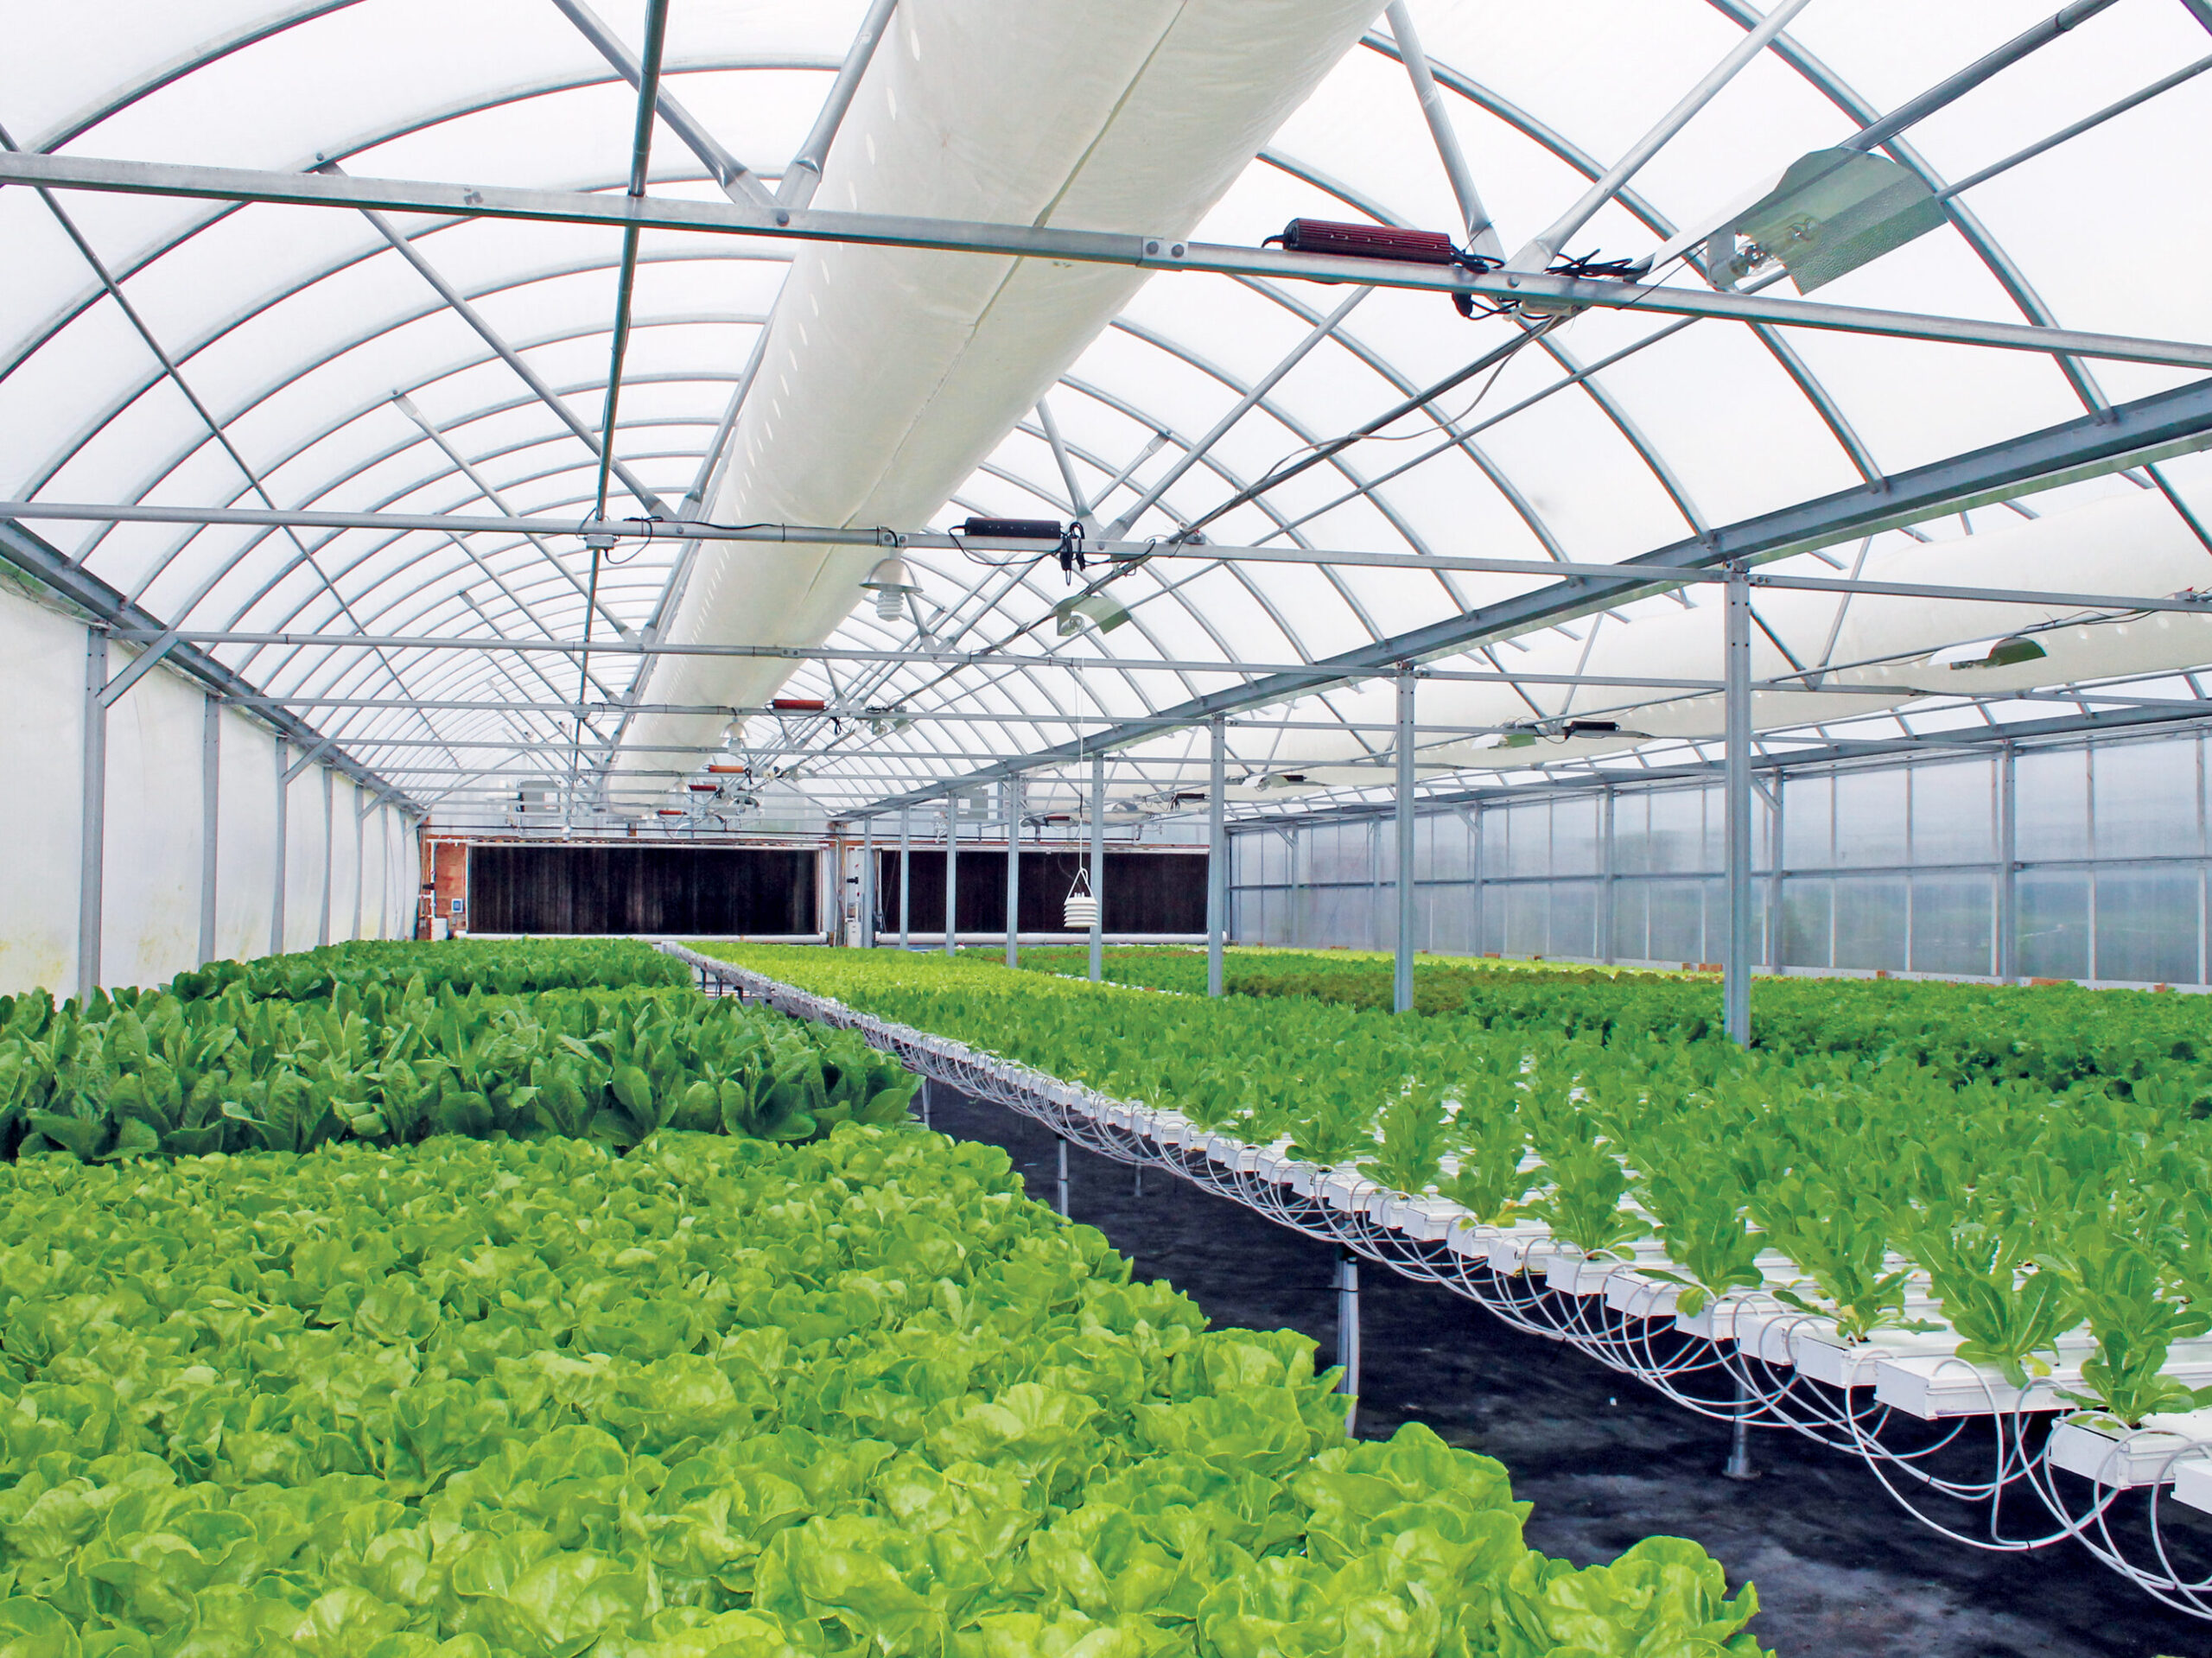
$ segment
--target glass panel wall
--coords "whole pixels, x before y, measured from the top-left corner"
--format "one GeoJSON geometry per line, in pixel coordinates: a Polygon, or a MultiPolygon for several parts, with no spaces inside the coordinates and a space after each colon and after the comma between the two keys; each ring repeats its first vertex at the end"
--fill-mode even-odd
{"type": "MultiPolygon", "coordinates": [[[[1822,767],[1761,779],[1776,797],[1754,799],[1754,941],[1761,965],[1798,970],[2057,978],[2133,983],[2207,983],[2208,736],[2194,734],[2063,742],[1995,753],[1822,767]],[[1777,814],[1785,859],[1772,862],[1777,814]]],[[[1417,950],[1672,965],[1718,960],[1726,929],[1722,797],[1717,785],[1701,781],[1562,789],[1423,807],[1415,841],[1417,950]]],[[[1248,943],[1389,949],[1396,931],[1390,819],[1381,816],[1236,831],[1232,837],[1236,930],[1248,943]]]]}

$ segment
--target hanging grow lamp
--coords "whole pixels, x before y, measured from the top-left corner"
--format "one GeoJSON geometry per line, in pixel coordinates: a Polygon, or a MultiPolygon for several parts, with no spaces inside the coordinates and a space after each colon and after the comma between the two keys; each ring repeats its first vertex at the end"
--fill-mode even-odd
{"type": "Polygon", "coordinates": [[[1131,619],[1131,613],[1121,603],[1102,591],[1082,597],[1062,600],[1053,607],[1056,635],[1064,638],[1077,635],[1088,622],[1102,634],[1114,631],[1131,619]]]}
{"type": "Polygon", "coordinates": [[[1928,665],[1957,670],[1994,668],[2012,665],[2046,657],[2049,652],[2035,640],[2016,634],[1944,648],[1928,657],[1928,665]]]}

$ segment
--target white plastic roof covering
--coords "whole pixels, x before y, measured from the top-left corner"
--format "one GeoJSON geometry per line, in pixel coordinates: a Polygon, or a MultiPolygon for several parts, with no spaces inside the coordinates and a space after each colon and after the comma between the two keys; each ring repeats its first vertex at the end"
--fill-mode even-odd
{"type": "MultiPolygon", "coordinates": [[[[590,451],[358,213],[0,188],[0,494],[62,501],[475,512],[581,516],[594,485],[590,451]]],[[[2186,371],[1592,310],[1448,400],[1460,441],[1409,420],[1209,526],[1214,542],[1604,562],[2186,382],[2186,371]]],[[[568,188],[622,187],[636,97],[550,0],[357,0],[289,6],[14,2],[0,63],[0,123],[13,147],[90,156],[568,188]]],[[[846,808],[1064,738],[1068,729],[974,715],[1146,715],[1243,677],[1142,670],[1147,658],[1286,663],[1322,657],[1528,589],[1529,577],[1163,560],[1115,584],[1132,624],[1060,641],[1048,612],[1065,591],[1058,566],[912,553],[939,638],[1121,657],[1121,670],[801,667],[785,692],[914,715],[896,730],[755,719],[746,734],[768,764],[788,739],[815,799],[846,808]]],[[[1951,224],[1821,290],[1838,302],[2201,340],[2212,250],[2212,74],[2191,80],[1961,195],[1951,224]]],[[[166,621],[213,631],[577,638],[587,556],[575,539],[48,523],[31,527],[166,621]]],[[[1743,0],[1413,2],[1411,9],[1471,170],[1509,251],[1550,222],[1758,21],[1743,0]]],[[[2053,0],[1815,0],[1572,242],[1633,255],[1802,152],[1838,140],[2048,14],[2053,0]]],[[[1177,273],[1153,277],[1080,354],[1047,397],[1095,523],[1119,516],[1273,370],[1348,290],[1177,273]]],[[[574,659],[509,651],[341,647],[217,645],[216,655],[426,804],[446,810],[563,775],[570,721],[480,707],[342,707],[343,698],[442,704],[553,702],[576,695],[574,659]]],[[[787,249],[754,239],[646,233],[616,449],[670,503],[692,488],[786,270],[787,249]]],[[[1253,245],[1297,214],[1458,228],[1446,172],[1380,16],[1208,213],[1198,237],[1253,245]]],[[[1512,335],[1510,321],[1465,322],[1437,295],[1373,292],[1163,492],[1134,533],[1170,534],[1306,444],[1336,435],[1512,335]]],[[[2204,0],[2122,0],[1912,130],[1889,151],[1937,183],[1965,176],[2212,51],[2204,0]]],[[[575,226],[402,219],[416,247],[589,427],[605,398],[620,233],[575,226]]],[[[850,0],[677,0],[669,25],[666,83],[728,149],[772,182],[811,124],[862,15],[850,0]]],[[[1630,639],[1682,610],[1662,595],[1463,662],[1551,672],[1657,671],[1630,639]]],[[[937,517],[1067,514],[1063,475],[1034,415],[1007,434],[937,517]]],[[[2212,466],[2196,455],[2023,500],[2044,517],[2118,497],[2168,551],[2190,532],[2159,483],[2212,522],[2212,466]]],[[[1868,557],[1938,581],[1984,579],[1963,538],[2024,517],[1998,508],[1878,537],[1868,557]]],[[[2050,713],[2048,702],[1969,707],[1940,697],[1841,703],[1812,740],[2050,713]]],[[[1237,775],[1388,749],[1388,734],[1237,728],[1237,775]]],[[[600,578],[605,612],[632,631],[652,621],[677,548],[633,543],[600,578]]],[[[1203,734],[1185,732],[1122,753],[1118,775],[1167,797],[1195,778],[1203,734]]],[[[1536,688],[1423,702],[1425,725],[1560,713],[1566,692],[1536,688]]],[[[630,750],[604,798],[649,810],[691,757],[630,750]]],[[[1291,721],[1388,722],[1386,685],[1301,698],[1291,721]]],[[[653,192],[710,197],[714,187],[664,124],[653,149],[653,192]]],[[[903,650],[915,633],[861,604],[831,643],[903,650]]],[[[624,696],[639,658],[595,657],[594,699],[624,696]]],[[[606,20],[635,50],[644,8],[608,0],[606,20]]],[[[1675,674],[1716,675],[1708,645],[1688,641],[1675,674]]]]}

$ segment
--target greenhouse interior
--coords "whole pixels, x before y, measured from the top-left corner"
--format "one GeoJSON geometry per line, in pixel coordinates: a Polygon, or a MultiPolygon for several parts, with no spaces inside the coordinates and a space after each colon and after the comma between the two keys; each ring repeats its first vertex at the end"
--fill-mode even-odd
{"type": "Polygon", "coordinates": [[[0,1658],[2172,1658],[2212,1642],[2212,0],[1569,0],[1536,10],[1480,0],[281,0],[13,5],[0,70],[0,1658]]]}

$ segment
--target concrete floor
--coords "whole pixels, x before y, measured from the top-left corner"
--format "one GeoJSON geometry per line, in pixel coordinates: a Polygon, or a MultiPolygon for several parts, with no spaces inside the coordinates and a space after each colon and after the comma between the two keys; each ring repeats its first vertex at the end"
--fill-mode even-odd
{"type": "MultiPolygon", "coordinates": [[[[2023,1555],[1986,1553],[1943,1539],[1903,1512],[1859,1461],[1782,1431],[1754,1434],[1751,1451],[1763,1477],[1742,1484],[1719,1477],[1728,1432],[1570,1349],[1516,1331],[1465,1299],[1373,1267],[1363,1273],[1363,1436],[1386,1436],[1404,1420],[1422,1420],[1451,1442],[1499,1458],[1512,1472],[1516,1494],[1536,1505],[1525,1533],[1531,1546],[1582,1564],[1610,1559],[1642,1536],[1659,1533],[1695,1539],[1727,1566],[1732,1582],[1755,1581],[1763,1609],[1752,1629],[1784,1658],[2189,1658],[2212,1654],[2212,1624],[2165,1610],[2069,1542],[2023,1555]]],[[[1100,1228],[1145,1278],[1165,1278],[1193,1298],[1217,1324],[1300,1329],[1321,1342],[1324,1363],[1335,1353],[1333,1250],[1156,1171],[1136,1197],[1129,1169],[1071,1150],[1072,1218],[1100,1228]]],[[[1014,1113],[932,1086],[934,1126],[945,1133],[1006,1147],[1034,1196],[1052,1200],[1055,1144],[1048,1131],[1014,1113]]]]}

